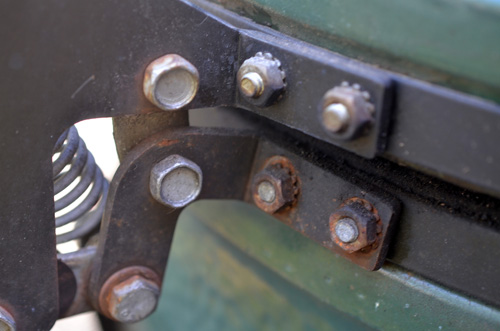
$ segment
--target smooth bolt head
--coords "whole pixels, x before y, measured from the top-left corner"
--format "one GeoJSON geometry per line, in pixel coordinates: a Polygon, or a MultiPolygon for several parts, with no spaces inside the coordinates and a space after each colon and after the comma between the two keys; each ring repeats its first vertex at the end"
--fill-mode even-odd
{"type": "Polygon", "coordinates": [[[16,327],[15,322],[13,318],[4,308],[0,307],[0,331],[15,331],[16,327]]]}
{"type": "Polygon", "coordinates": [[[258,98],[262,93],[264,89],[264,83],[262,77],[258,73],[254,72],[251,72],[244,74],[239,83],[240,91],[246,96],[250,98],[258,98]]]}
{"type": "Polygon", "coordinates": [[[349,111],[346,106],[340,103],[334,103],[326,106],[323,111],[323,124],[326,129],[330,131],[335,133],[339,132],[343,130],[348,126],[350,118],[349,111]]]}
{"type": "Polygon", "coordinates": [[[153,197],[159,202],[167,206],[174,208],[180,208],[186,206],[197,198],[201,191],[202,185],[202,171],[198,165],[191,161],[179,155],[171,155],[158,163],[152,168],[150,176],[150,191],[153,197]]]}
{"type": "Polygon", "coordinates": [[[160,293],[159,287],[154,283],[140,276],[134,276],[114,286],[110,294],[109,307],[109,311],[112,317],[116,320],[125,323],[130,323],[139,321],[147,317],[155,310],[160,293]]]}
{"type": "Polygon", "coordinates": [[[143,85],[144,93],[148,100],[163,110],[176,110],[185,106],[191,102],[197,93],[199,84],[199,74],[196,68],[189,62],[177,54],[168,54],[150,63],[146,69],[143,85]]]}
{"type": "Polygon", "coordinates": [[[264,201],[268,203],[275,201],[276,197],[276,190],[272,183],[266,180],[263,181],[258,184],[258,194],[260,198],[264,201]]]}
{"type": "Polygon", "coordinates": [[[337,236],[340,240],[341,241],[345,243],[349,243],[353,242],[358,238],[359,234],[359,232],[355,221],[349,218],[343,218],[338,221],[335,227],[335,232],[337,236]]]}

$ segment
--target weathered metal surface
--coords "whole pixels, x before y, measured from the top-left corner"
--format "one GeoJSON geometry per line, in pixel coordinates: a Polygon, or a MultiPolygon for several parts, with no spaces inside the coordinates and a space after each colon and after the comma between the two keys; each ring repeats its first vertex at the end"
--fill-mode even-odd
{"type": "MultiPolygon", "coordinates": [[[[268,142],[261,142],[257,152],[253,172],[254,176],[258,177],[262,168],[269,163],[268,159],[276,159],[275,155],[279,155],[293,166],[295,174],[300,180],[300,194],[292,207],[279,210],[273,214],[284,223],[336,253],[369,270],[377,270],[382,266],[395,228],[395,224],[398,220],[400,206],[397,200],[379,188],[372,186],[358,186],[356,181],[351,182],[327,171],[321,170],[311,163],[279,147],[268,142]],[[331,235],[330,226],[330,217],[345,201],[354,197],[362,198],[370,202],[380,219],[380,227],[377,242],[369,249],[352,252],[347,251],[337,244],[331,235]]],[[[251,202],[255,201],[255,188],[249,188],[247,195],[247,201],[251,202]]]]}
{"type": "Polygon", "coordinates": [[[150,314],[156,307],[159,295],[159,291],[161,280],[155,272],[148,268],[140,266],[130,266],[119,270],[108,278],[101,288],[99,295],[99,305],[101,313],[112,319],[122,322],[137,322],[150,314]],[[147,295],[142,295],[138,292],[145,292],[147,295]],[[140,302],[145,299],[150,302],[140,302]]]}
{"type": "MultiPolygon", "coordinates": [[[[410,76],[485,96],[500,101],[500,70],[497,65],[500,60],[500,47],[498,41],[500,9],[498,2],[486,0],[475,1],[463,0],[450,2],[445,0],[412,2],[408,3],[395,0],[384,0],[379,2],[342,0],[210,0],[251,19],[265,26],[269,26],[283,33],[365,62],[410,76]]],[[[205,0],[193,0],[198,4],[206,8],[205,0]]]]}
{"type": "Polygon", "coordinates": [[[180,127],[189,125],[188,112],[186,111],[177,111],[175,112],[160,112],[149,114],[132,115],[118,116],[113,118],[113,131],[117,152],[120,160],[124,157],[126,153],[143,140],[170,127],[180,127]]]}
{"type": "Polygon", "coordinates": [[[156,135],[136,147],[125,157],[112,182],[100,233],[98,249],[94,263],[89,290],[90,300],[96,309],[103,311],[98,299],[101,288],[110,276],[119,270],[131,266],[142,266],[150,269],[162,278],[164,273],[178,216],[182,209],[172,209],[156,201],[149,192],[150,170],[159,161],[170,155],[179,154],[195,162],[203,170],[203,184],[200,198],[225,199],[241,199],[244,194],[254,155],[256,140],[250,136],[229,130],[185,128],[171,130],[156,135]]]}
{"type": "Polygon", "coordinates": [[[411,330],[415,329],[444,330],[497,330],[500,326],[500,310],[492,307],[389,263],[376,272],[368,272],[323,248],[254,207],[240,203],[202,201],[192,206],[182,215],[172,252],[171,269],[165,279],[164,295],[159,307],[160,313],[152,317],[149,323],[140,324],[143,331],[146,325],[159,327],[165,325],[178,329],[198,323],[199,319],[193,320],[191,315],[183,316],[177,312],[187,309],[209,313],[200,315],[204,325],[214,326],[214,330],[232,330],[241,318],[248,330],[262,329],[269,324],[271,329],[280,329],[283,324],[292,330],[303,330],[309,328],[324,330],[338,329],[343,330],[362,329],[363,325],[350,324],[356,321],[374,329],[393,330],[411,330]],[[216,301],[230,312],[229,317],[236,316],[224,325],[212,300],[221,297],[216,301]],[[201,276],[209,285],[198,284],[201,276]],[[200,238],[196,243],[187,239],[192,237],[200,238]],[[209,250],[198,250],[200,243],[209,250]],[[194,260],[198,263],[186,264],[185,260],[194,260]],[[255,284],[255,276],[264,283],[255,284]],[[278,295],[279,299],[273,299],[272,294],[278,295]],[[203,223],[207,228],[200,226],[198,222],[203,223]],[[323,315],[323,304],[327,306],[323,315]],[[352,316],[357,319],[349,321],[352,316]],[[294,322],[287,324],[291,318],[294,322]],[[338,326],[337,322],[346,324],[338,326]]]}
{"type": "Polygon", "coordinates": [[[299,43],[290,43],[290,40],[254,31],[243,31],[240,36],[239,58],[240,62],[252,56],[258,51],[268,52],[281,61],[281,68],[286,74],[287,88],[282,98],[275,104],[266,108],[254,106],[240,96],[237,101],[237,106],[248,109],[257,114],[271,119],[306,133],[319,139],[324,140],[358,154],[371,158],[385,149],[390,117],[389,113],[392,101],[391,88],[392,81],[388,74],[370,67],[356,64],[349,60],[336,56],[332,53],[299,43]],[[351,84],[359,84],[364,90],[369,92],[374,108],[374,122],[370,130],[366,135],[351,141],[335,139],[329,133],[325,131],[318,115],[318,108],[322,106],[322,100],[325,92],[344,82],[351,84]]]}
{"type": "MultiPolygon", "coordinates": [[[[5,51],[0,52],[0,62],[8,65],[0,67],[0,108],[2,112],[2,129],[0,134],[5,162],[0,165],[0,187],[7,193],[0,198],[1,222],[0,252],[2,281],[0,285],[0,299],[6,301],[18,323],[18,330],[50,328],[58,313],[57,282],[51,154],[58,136],[71,124],[86,118],[157,112],[142,93],[144,70],[150,61],[166,54],[177,53],[189,60],[200,71],[200,89],[192,104],[192,108],[220,105],[238,105],[317,138],[347,149],[370,157],[385,149],[388,121],[394,119],[393,134],[389,139],[385,157],[413,166],[467,187],[500,196],[500,180],[496,163],[500,156],[500,150],[496,147],[500,132],[500,111],[497,105],[363,65],[343,57],[288,38],[239,19],[240,24],[267,32],[239,30],[184,2],[151,0],[138,4],[130,0],[117,3],[92,0],[62,5],[56,0],[43,1],[26,0],[1,3],[0,12],[6,13],[0,31],[0,43],[5,51]],[[374,100],[376,119],[372,137],[366,136],[349,145],[331,140],[322,129],[317,117],[311,115],[325,91],[336,84],[353,78],[369,91],[374,100]],[[287,91],[282,100],[262,113],[239,99],[235,85],[238,65],[261,50],[270,51],[281,60],[287,75],[287,91]],[[391,118],[376,109],[384,109],[390,98],[382,97],[386,83],[395,82],[395,100],[391,118]],[[119,40],[118,35],[126,35],[130,43],[119,40]],[[40,273],[45,276],[44,283],[37,282],[40,273]],[[17,284],[36,284],[36,288],[17,284]],[[443,132],[443,120],[449,131],[443,132]]],[[[418,269],[432,270],[443,277],[444,271],[424,259],[418,269]]],[[[460,210],[462,217],[472,210],[476,220],[476,208],[465,205],[460,210]]],[[[143,205],[131,204],[137,211],[124,216],[136,215],[143,205]]],[[[414,253],[409,253],[407,259],[420,260],[414,253]]],[[[488,263],[489,256],[474,263],[488,263]]],[[[153,212],[159,212],[159,206],[151,206],[153,212]]],[[[469,273],[455,285],[463,284],[469,273]]],[[[451,224],[455,217],[446,215],[451,224]]],[[[135,223],[132,230],[140,228],[135,223]]],[[[495,237],[495,232],[485,236],[495,237]]],[[[214,146],[205,146],[208,151],[214,146]]]]}
{"type": "Polygon", "coordinates": [[[349,253],[353,253],[358,252],[365,253],[377,248],[386,233],[385,229],[387,226],[383,224],[379,215],[378,211],[369,201],[355,197],[347,199],[335,212],[331,214],[329,219],[330,233],[335,243],[340,247],[349,253]],[[349,224],[354,234],[345,236],[341,234],[343,232],[339,227],[345,219],[344,227],[348,224],[347,231],[349,231],[349,224]]]}
{"type": "MultiPolygon", "coordinates": [[[[304,274],[317,273],[317,278],[304,278],[304,282],[323,280],[323,275],[332,270],[334,262],[350,264],[333,258],[332,254],[274,219],[245,204],[237,203],[245,207],[237,212],[234,204],[226,201],[219,204],[222,218],[218,219],[219,210],[205,200],[187,208],[181,216],[176,231],[160,301],[156,312],[145,321],[126,327],[129,331],[172,330],[196,330],[201,327],[204,331],[223,331],[288,330],[292,331],[315,330],[319,331],[344,330],[372,330],[357,318],[340,311],[321,298],[320,300],[300,284],[285,279],[274,269],[269,269],[269,263],[281,269],[291,255],[308,259],[307,269],[301,270],[304,274]],[[220,222],[232,222],[230,230],[252,231],[236,235],[241,241],[236,245],[213,231],[210,224],[220,222]],[[255,235],[251,222],[262,231],[269,231],[268,242],[255,235]],[[272,252],[265,262],[255,258],[255,250],[272,252]],[[318,265],[311,256],[316,256],[318,248],[321,253],[318,265]],[[281,252],[274,248],[284,246],[281,252]],[[198,220],[199,216],[203,216],[203,223],[198,220]],[[236,217],[231,221],[230,216],[236,217]],[[311,246],[317,250],[310,250],[311,246]]],[[[322,294],[335,296],[331,290],[322,294]]]]}
{"type": "Polygon", "coordinates": [[[278,156],[274,156],[267,160],[264,165],[259,168],[263,169],[253,176],[251,190],[253,201],[259,208],[268,213],[273,214],[283,209],[288,209],[295,204],[300,193],[300,181],[294,168],[292,163],[286,158],[278,156]]]}
{"type": "MultiPolygon", "coordinates": [[[[294,164],[302,181],[302,192],[297,207],[307,214],[303,219],[304,224],[320,222],[328,223],[330,215],[343,200],[365,192],[369,193],[374,185],[378,186],[401,201],[403,208],[395,229],[394,240],[386,257],[396,264],[439,283],[500,307],[500,287],[495,275],[500,266],[500,205],[498,200],[487,196],[468,191],[382,159],[366,160],[327,145],[308,140],[292,131],[279,129],[273,123],[271,131],[266,121],[259,121],[257,125],[263,130],[263,134],[277,145],[260,144],[266,150],[263,156],[259,150],[258,155],[262,162],[268,157],[277,153],[290,159],[294,164]],[[334,178],[351,182],[359,191],[341,197],[336,201],[327,200],[337,189],[337,185],[325,184],[334,178]],[[276,146],[287,146],[287,149],[280,149],[276,146]]],[[[296,217],[292,212],[285,219],[296,217]]]]}
{"type": "Polygon", "coordinates": [[[58,296],[52,173],[52,149],[58,137],[68,127],[82,119],[157,111],[146,99],[141,90],[145,66],[154,59],[166,54],[177,52],[202,70],[199,93],[192,106],[223,104],[232,103],[234,87],[233,63],[237,52],[237,32],[222,25],[216,20],[180,1],[113,1],[109,2],[95,1],[63,4],[55,0],[44,2],[27,0],[1,2],[0,9],[2,16],[0,34],[2,49],[0,55],[0,102],[2,129],[0,133],[4,161],[0,165],[0,186],[8,193],[0,197],[1,222],[0,249],[0,299],[8,302],[16,319],[18,330],[49,330],[58,316],[58,296]],[[38,281],[41,274],[45,281],[38,281]],[[126,41],[117,36],[126,36],[126,41]]]}
{"type": "MultiPolygon", "coordinates": [[[[92,262],[96,252],[96,246],[86,246],[77,251],[65,254],[58,254],[58,260],[68,267],[70,268],[73,277],[76,282],[75,291],[68,305],[64,311],[60,305],[59,317],[65,317],[92,310],[88,303],[87,296],[88,284],[92,262]]],[[[60,296],[67,296],[68,293],[63,292],[67,289],[60,289],[60,296]]],[[[69,293],[71,294],[73,284],[70,284],[71,287],[69,293]]]]}
{"type": "Polygon", "coordinates": [[[58,281],[59,303],[59,317],[64,316],[74,301],[77,290],[77,282],[76,277],[70,267],[60,260],[58,260],[58,281]]]}

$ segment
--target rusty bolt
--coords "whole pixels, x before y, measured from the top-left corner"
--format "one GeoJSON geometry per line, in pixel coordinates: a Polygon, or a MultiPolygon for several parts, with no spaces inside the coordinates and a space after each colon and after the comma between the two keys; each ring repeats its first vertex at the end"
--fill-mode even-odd
{"type": "Polygon", "coordinates": [[[155,310],[160,293],[158,277],[152,270],[142,267],[128,267],[117,272],[108,279],[101,289],[99,300],[100,307],[103,313],[114,320],[125,323],[130,323],[137,322],[147,317],[155,310]]]}
{"type": "Polygon", "coordinates": [[[256,55],[244,61],[237,73],[237,78],[239,90],[241,94],[248,102],[258,106],[268,106],[277,101],[282,94],[286,87],[285,80],[285,74],[281,69],[281,62],[269,53],[258,52],[256,55]]]}
{"type": "Polygon", "coordinates": [[[351,198],[342,204],[330,217],[330,230],[333,241],[344,250],[350,253],[361,251],[368,251],[377,241],[378,235],[381,231],[381,225],[377,210],[366,200],[359,198],[351,198]]]}
{"type": "Polygon", "coordinates": [[[113,289],[110,298],[110,305],[109,310],[111,315],[115,320],[126,323],[136,322],[141,320],[150,315],[154,310],[156,306],[160,292],[158,286],[152,282],[139,276],[134,276],[116,285],[113,289]]]}
{"type": "Polygon", "coordinates": [[[293,168],[288,160],[282,157],[277,156],[270,159],[266,164],[263,170],[255,175],[253,179],[252,189],[254,201],[259,208],[268,213],[272,214],[284,208],[293,204],[296,200],[299,190],[297,177],[293,168]]]}
{"type": "Polygon", "coordinates": [[[12,316],[4,308],[0,307],[0,331],[15,331],[16,327],[15,322],[12,316]]]}
{"type": "Polygon", "coordinates": [[[336,87],[326,92],[320,106],[320,120],[325,130],[334,137],[339,139],[350,140],[355,138],[365,133],[368,128],[373,124],[374,106],[370,102],[370,96],[368,92],[362,91],[360,86],[356,84],[350,86],[347,82],[343,82],[342,85],[336,87]]]}
{"type": "Polygon", "coordinates": [[[150,63],[146,69],[143,85],[144,93],[148,100],[163,110],[176,110],[185,106],[191,102],[197,93],[199,84],[199,75],[197,69],[187,60],[176,54],[168,54],[150,63]]]}

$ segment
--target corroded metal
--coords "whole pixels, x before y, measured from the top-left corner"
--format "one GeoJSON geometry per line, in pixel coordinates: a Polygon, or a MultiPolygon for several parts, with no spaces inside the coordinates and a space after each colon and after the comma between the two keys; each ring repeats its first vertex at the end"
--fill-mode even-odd
{"type": "Polygon", "coordinates": [[[331,234],[333,239],[338,246],[350,253],[358,251],[366,252],[378,246],[378,240],[382,230],[382,226],[378,212],[371,203],[364,199],[358,198],[350,198],[341,205],[330,217],[329,221],[331,234]],[[356,227],[357,235],[353,240],[345,241],[338,235],[338,229],[339,223],[346,219],[352,221],[353,221],[356,227]]]}
{"type": "Polygon", "coordinates": [[[289,160],[283,157],[276,156],[269,159],[265,164],[262,170],[254,176],[253,180],[252,189],[253,199],[256,205],[265,212],[272,214],[287,207],[291,206],[295,203],[300,190],[299,180],[293,166],[289,160]]]}
{"type": "Polygon", "coordinates": [[[100,311],[110,318],[121,322],[128,323],[140,321],[151,314],[155,309],[160,292],[159,287],[162,281],[157,274],[152,270],[146,267],[140,266],[132,266],[120,270],[114,273],[103,285],[100,291],[99,298],[99,307],[100,311]]]}

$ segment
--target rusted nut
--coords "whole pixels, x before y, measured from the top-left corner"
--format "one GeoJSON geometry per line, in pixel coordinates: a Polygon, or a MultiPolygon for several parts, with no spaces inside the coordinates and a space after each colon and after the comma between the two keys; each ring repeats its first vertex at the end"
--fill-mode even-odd
{"type": "Polygon", "coordinates": [[[150,269],[143,267],[130,267],[121,270],[111,276],[102,287],[100,292],[99,303],[101,311],[107,316],[117,321],[124,323],[130,323],[137,322],[147,317],[155,310],[160,293],[158,276],[150,269]]]}
{"type": "Polygon", "coordinates": [[[0,307],[0,331],[15,331],[16,329],[16,324],[13,317],[12,316],[7,310],[2,307],[0,307]]]}
{"type": "Polygon", "coordinates": [[[191,102],[197,93],[199,84],[199,74],[196,68],[187,60],[176,54],[168,54],[150,63],[146,69],[143,85],[144,93],[148,100],[161,109],[170,111],[179,109],[185,106],[191,102]]]}
{"type": "Polygon", "coordinates": [[[246,101],[257,106],[269,106],[278,100],[284,91],[286,86],[285,79],[285,74],[281,67],[281,62],[269,53],[258,52],[256,55],[244,61],[237,74],[238,85],[240,93],[246,101]]]}
{"type": "Polygon", "coordinates": [[[325,130],[332,136],[337,139],[350,140],[356,138],[365,133],[374,122],[374,107],[370,100],[370,96],[368,92],[362,90],[360,86],[356,84],[350,86],[347,82],[343,82],[342,85],[336,87],[326,92],[320,105],[320,120],[325,130]]]}
{"type": "Polygon", "coordinates": [[[298,179],[294,169],[290,162],[286,158],[277,156],[270,159],[266,164],[263,170],[255,175],[253,179],[252,188],[253,198],[256,205],[265,212],[272,214],[288,206],[291,206],[296,201],[299,191],[298,179]]]}
{"type": "Polygon", "coordinates": [[[344,250],[350,253],[361,251],[366,252],[376,247],[379,235],[381,232],[381,222],[377,210],[366,200],[359,198],[351,198],[342,204],[339,209],[334,212],[330,217],[329,221],[331,236],[333,241],[344,250]]]}

